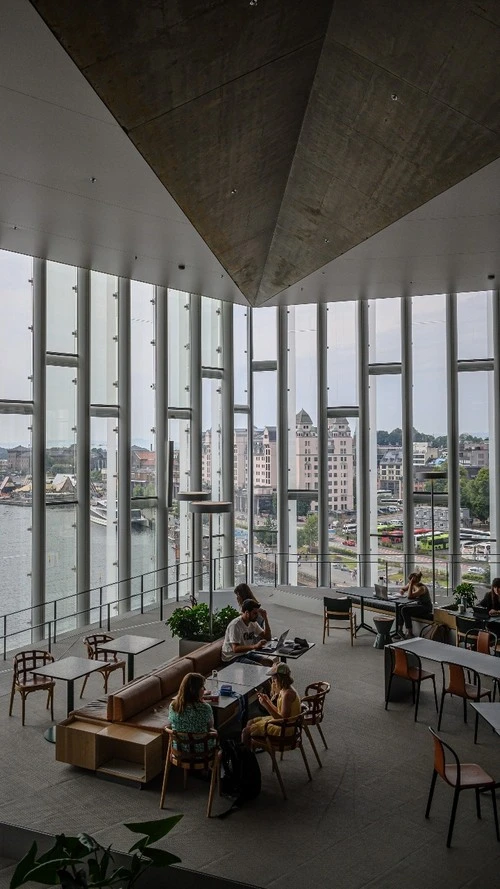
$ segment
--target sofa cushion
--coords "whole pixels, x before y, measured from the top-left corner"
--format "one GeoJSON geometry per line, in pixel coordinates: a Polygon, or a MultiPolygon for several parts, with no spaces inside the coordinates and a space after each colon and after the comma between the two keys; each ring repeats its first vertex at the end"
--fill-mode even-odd
{"type": "Polygon", "coordinates": [[[162,697],[170,696],[177,693],[181,682],[185,675],[193,671],[193,666],[192,661],[187,658],[181,658],[154,670],[152,674],[159,677],[161,684],[162,697]]]}
{"type": "Polygon", "coordinates": [[[153,706],[161,700],[162,696],[160,680],[158,676],[149,675],[123,688],[113,696],[113,721],[118,722],[123,722],[145,709],[153,706]]]}
{"type": "Polygon", "coordinates": [[[146,708],[127,720],[127,725],[151,731],[162,732],[168,720],[169,707],[173,696],[170,696],[163,699],[151,707],[146,708]]]}
{"type": "Polygon", "coordinates": [[[187,657],[193,664],[192,669],[194,672],[198,672],[206,676],[214,669],[219,669],[222,663],[221,654],[223,639],[221,638],[202,647],[191,652],[187,657]]]}

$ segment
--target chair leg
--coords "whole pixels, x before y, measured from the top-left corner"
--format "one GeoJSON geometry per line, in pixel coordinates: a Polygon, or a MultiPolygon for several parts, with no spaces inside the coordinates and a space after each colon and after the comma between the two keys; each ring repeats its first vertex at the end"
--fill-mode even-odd
{"type": "Polygon", "coordinates": [[[446,847],[450,848],[451,844],[452,837],[456,814],[458,803],[459,795],[460,791],[456,786],[454,793],[453,801],[448,834],[446,847]]]}
{"type": "Polygon", "coordinates": [[[476,711],[475,720],[474,740],[474,744],[477,744],[478,731],[479,715],[476,711]]]}
{"type": "Polygon", "coordinates": [[[24,692],[21,693],[22,701],[22,724],[24,727],[25,723],[25,710],[26,696],[24,692]]]}
{"type": "Polygon", "coordinates": [[[88,679],[90,674],[88,674],[85,678],[82,686],[80,694],[80,698],[82,698],[85,690],[88,679]]]}
{"type": "Polygon", "coordinates": [[[103,671],[102,674],[104,682],[104,693],[107,694],[108,688],[109,677],[110,675],[109,671],[103,671]]]}
{"type": "Polygon", "coordinates": [[[166,758],[164,773],[162,785],[160,801],[160,808],[163,809],[164,802],[169,774],[171,764],[169,754],[167,751],[167,760],[166,758]]]}
{"type": "Polygon", "coordinates": [[[385,703],[385,710],[389,709],[388,708],[388,703],[390,698],[390,694],[393,676],[393,673],[391,672],[389,679],[385,703]]]}
{"type": "Polygon", "coordinates": [[[498,818],[497,805],[495,789],[494,786],[491,790],[494,819],[495,825],[496,835],[497,841],[500,841],[499,825],[498,818]]]}
{"type": "Polygon", "coordinates": [[[425,814],[425,818],[428,819],[430,814],[431,806],[435,787],[437,778],[437,771],[433,769],[433,773],[429,793],[426,810],[425,814]]]}
{"type": "Polygon", "coordinates": [[[328,749],[328,746],[325,739],[321,726],[318,722],[316,725],[317,725],[318,730],[323,742],[325,749],[328,749]]]}
{"type": "Polygon", "coordinates": [[[467,724],[467,701],[465,697],[463,699],[463,709],[464,723],[467,724]]]}
{"type": "Polygon", "coordinates": [[[309,740],[314,754],[317,760],[319,767],[322,768],[322,764],[315,745],[312,736],[309,726],[304,725],[304,731],[309,740]]]}
{"type": "Polygon", "coordinates": [[[311,774],[309,766],[302,743],[301,743],[299,748],[303,759],[304,763],[308,776],[309,781],[312,781],[312,774],[311,774]]]}
{"type": "Polygon", "coordinates": [[[126,680],[125,679],[125,663],[122,668],[123,685],[125,685],[126,680]]]}
{"type": "Polygon", "coordinates": [[[411,681],[412,691],[412,701],[414,705],[415,703],[415,683],[412,679],[411,681]]]}
{"type": "Polygon", "coordinates": [[[443,712],[445,694],[446,694],[444,687],[441,695],[441,699],[439,713],[437,730],[439,731],[441,727],[442,716],[443,712]]]}
{"type": "Polygon", "coordinates": [[[438,703],[436,685],[435,678],[436,677],[432,676],[433,689],[434,695],[436,712],[438,712],[438,703]]]}
{"type": "Polygon", "coordinates": [[[416,693],[415,710],[414,719],[415,723],[417,720],[419,703],[420,693],[421,683],[420,681],[416,683],[416,693]]]}
{"type": "Polygon", "coordinates": [[[15,692],[15,685],[13,681],[12,686],[10,698],[9,715],[10,716],[12,716],[13,704],[15,692]]]}
{"type": "Polygon", "coordinates": [[[479,788],[475,788],[476,808],[477,818],[481,820],[481,812],[480,793],[479,788]]]}
{"type": "Polygon", "coordinates": [[[50,690],[50,702],[51,720],[54,721],[54,685],[50,690]]]}
{"type": "Polygon", "coordinates": [[[325,642],[325,638],[327,626],[327,619],[328,618],[324,617],[323,628],[323,635],[322,644],[326,643],[325,642]]]}
{"type": "Polygon", "coordinates": [[[212,807],[215,788],[216,783],[218,783],[218,772],[220,760],[218,751],[214,754],[214,759],[212,764],[210,785],[207,809],[207,817],[211,817],[211,811],[212,807]]]}
{"type": "Polygon", "coordinates": [[[277,762],[274,750],[270,750],[270,754],[272,761],[273,766],[273,770],[276,774],[282,793],[284,800],[287,800],[285,789],[280,771],[277,762]]]}

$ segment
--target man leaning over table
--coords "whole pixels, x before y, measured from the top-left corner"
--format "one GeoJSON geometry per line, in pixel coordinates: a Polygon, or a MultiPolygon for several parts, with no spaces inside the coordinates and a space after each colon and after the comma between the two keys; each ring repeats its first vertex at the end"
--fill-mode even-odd
{"type": "Polygon", "coordinates": [[[222,661],[226,663],[233,662],[269,664],[273,662],[257,652],[271,639],[271,631],[266,611],[254,600],[248,599],[243,602],[241,614],[227,625],[226,631],[222,648],[222,661]],[[256,620],[259,615],[263,618],[264,624],[262,628],[256,620]]]}

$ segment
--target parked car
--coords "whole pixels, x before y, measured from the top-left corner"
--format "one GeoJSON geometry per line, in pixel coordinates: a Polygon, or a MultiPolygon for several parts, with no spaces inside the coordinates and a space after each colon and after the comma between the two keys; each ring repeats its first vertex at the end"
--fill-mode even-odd
{"type": "Polygon", "coordinates": [[[356,541],[352,539],[346,539],[345,541],[345,545],[352,547],[355,547],[356,545],[356,541]]]}

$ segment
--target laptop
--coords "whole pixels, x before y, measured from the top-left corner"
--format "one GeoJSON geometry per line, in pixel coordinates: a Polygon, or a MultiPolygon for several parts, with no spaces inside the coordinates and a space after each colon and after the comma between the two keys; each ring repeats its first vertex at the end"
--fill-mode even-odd
{"type": "Polygon", "coordinates": [[[264,646],[258,650],[260,653],[264,653],[273,652],[279,649],[282,645],[287,636],[291,629],[286,629],[277,640],[271,640],[264,646]]]}
{"type": "Polygon", "coordinates": [[[488,618],[488,607],[474,606],[473,609],[473,616],[476,618],[488,618]]]}
{"type": "Polygon", "coordinates": [[[382,600],[388,600],[388,590],[387,586],[379,584],[374,584],[375,593],[375,597],[382,600]]]}

